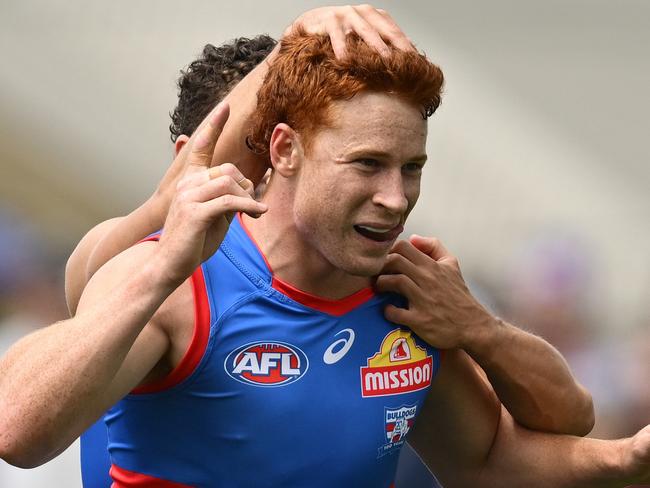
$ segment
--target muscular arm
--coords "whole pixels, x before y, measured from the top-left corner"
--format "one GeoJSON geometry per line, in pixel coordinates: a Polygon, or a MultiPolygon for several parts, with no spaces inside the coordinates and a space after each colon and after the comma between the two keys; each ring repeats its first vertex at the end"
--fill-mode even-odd
{"type": "Polygon", "coordinates": [[[201,263],[216,251],[229,225],[228,217],[238,210],[256,216],[266,211],[266,206],[256,201],[240,185],[244,176],[232,165],[223,165],[217,170],[208,168],[214,146],[228,113],[227,104],[213,110],[191,146],[187,174],[180,182],[165,223],[165,231],[157,243],[144,243],[129,249],[116,257],[98,271],[85,289],[75,318],[43,329],[19,341],[0,362],[0,455],[10,463],[26,467],[38,465],[50,459],[64,448],[107,409],[146,377],[156,376],[155,368],[167,352],[177,350],[170,338],[184,336],[181,332],[188,309],[165,301],[189,290],[181,285],[201,263]]]}
{"type": "Polygon", "coordinates": [[[542,433],[521,427],[506,410],[502,408],[499,427],[484,466],[478,475],[477,485],[482,487],[523,486],[534,488],[622,488],[637,483],[647,487],[650,480],[650,428],[646,428],[630,438],[615,440],[606,440],[542,433]]]}
{"type": "Polygon", "coordinates": [[[503,404],[517,421],[528,428],[543,431],[585,436],[593,427],[595,419],[592,398],[588,391],[575,380],[565,360],[555,348],[542,339],[488,314],[485,320],[483,331],[470,336],[464,348],[486,373],[492,386],[503,404]]]}
{"type": "Polygon", "coordinates": [[[107,409],[141,381],[159,361],[168,348],[168,338],[159,327],[145,325],[174,288],[161,279],[160,270],[151,254],[153,244],[147,243],[130,250],[107,265],[88,286],[75,318],[49,326],[26,337],[13,346],[0,363],[0,452],[6,461],[22,467],[33,467],[49,460],[66,447],[107,409]]]}
{"type": "Polygon", "coordinates": [[[500,404],[483,373],[464,351],[456,349],[447,352],[444,365],[434,383],[408,440],[425,463],[446,488],[464,488],[468,486],[479,486],[483,488],[501,488],[505,486],[540,488],[615,488],[650,480],[650,427],[629,439],[609,441],[538,432],[521,427],[500,404]]]}
{"type": "Polygon", "coordinates": [[[409,308],[405,309],[389,306],[385,313],[389,320],[408,326],[430,344],[443,349],[463,348],[486,373],[499,399],[521,425],[537,430],[578,435],[585,435],[593,428],[594,416],[591,396],[574,378],[562,356],[546,341],[495,318],[471,295],[462,277],[457,260],[446,251],[438,241],[414,236],[410,241],[398,241],[389,255],[383,274],[376,280],[379,290],[397,292],[408,298],[409,308]]]}

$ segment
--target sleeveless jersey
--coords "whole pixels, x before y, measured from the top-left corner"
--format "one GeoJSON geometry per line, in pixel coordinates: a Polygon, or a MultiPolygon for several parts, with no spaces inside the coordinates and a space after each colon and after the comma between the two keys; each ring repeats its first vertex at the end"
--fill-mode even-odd
{"type": "Polygon", "coordinates": [[[189,349],[177,367],[162,381],[136,389],[107,412],[105,419],[108,430],[113,487],[312,487],[389,487],[393,483],[400,448],[416,418],[440,363],[440,354],[407,329],[386,321],[382,312],[387,303],[399,303],[399,296],[374,294],[369,287],[341,300],[328,300],[302,292],[277,279],[238,215],[217,252],[192,275],[195,304],[195,326],[189,349]]]}
{"type": "Polygon", "coordinates": [[[80,437],[80,461],[82,484],[83,488],[110,488],[112,481],[108,473],[111,466],[109,454],[107,449],[108,445],[107,430],[103,416],[84,432],[80,437]]]}

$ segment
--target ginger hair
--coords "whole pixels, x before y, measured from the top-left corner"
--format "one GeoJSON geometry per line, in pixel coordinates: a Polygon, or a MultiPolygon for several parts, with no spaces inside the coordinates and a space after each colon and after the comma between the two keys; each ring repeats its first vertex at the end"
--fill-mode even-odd
{"type": "Polygon", "coordinates": [[[350,99],[360,92],[377,92],[395,95],[420,108],[424,119],[430,117],[440,105],[444,78],[441,69],[427,59],[425,55],[414,51],[403,51],[389,45],[390,54],[384,57],[354,34],[347,35],[346,42],[348,56],[342,60],[336,59],[328,35],[309,35],[302,31],[298,31],[282,39],[277,58],[273,61],[259,90],[256,114],[246,142],[252,150],[260,154],[268,152],[271,135],[277,123],[285,123],[300,134],[307,149],[309,148],[309,137],[316,129],[331,126],[332,121],[328,110],[334,101],[350,99]]]}

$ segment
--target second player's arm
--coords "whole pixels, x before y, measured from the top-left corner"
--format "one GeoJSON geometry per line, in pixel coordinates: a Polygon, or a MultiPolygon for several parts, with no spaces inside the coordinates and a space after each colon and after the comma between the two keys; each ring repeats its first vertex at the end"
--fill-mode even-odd
{"type": "MultiPolygon", "coordinates": [[[[232,164],[209,169],[210,158],[217,138],[228,114],[227,104],[212,111],[206,124],[193,142],[186,176],[180,182],[165,223],[165,230],[158,243],[147,242],[129,249],[116,257],[98,271],[85,289],[77,315],[73,318],[38,331],[16,343],[0,361],[0,456],[12,464],[26,467],[41,464],[59,453],[108,408],[142,381],[162,372],[157,367],[166,352],[176,350],[170,338],[174,336],[170,323],[183,325],[189,308],[169,305],[171,312],[163,308],[154,316],[163,302],[187,291],[187,286],[181,286],[200,264],[215,252],[228,229],[228,217],[239,210],[255,217],[266,211],[266,207],[240,186],[246,180],[232,164]]],[[[161,363],[163,374],[174,360],[161,363]]]]}
{"type": "Polygon", "coordinates": [[[151,255],[154,244],[147,243],[129,250],[111,262],[89,283],[75,318],[54,324],[27,336],[12,347],[0,363],[0,453],[7,462],[22,467],[33,467],[47,461],[63,450],[108,408],[139,383],[159,361],[168,348],[168,338],[159,327],[146,324],[174,287],[166,282],[151,255]]]}
{"type": "Polygon", "coordinates": [[[444,366],[436,378],[408,439],[421,458],[446,488],[464,488],[470,486],[485,488],[517,487],[538,488],[621,488],[631,484],[650,482],[650,426],[632,438],[609,441],[534,431],[520,426],[500,403],[484,375],[462,349],[447,351],[444,366]]]}
{"type": "Polygon", "coordinates": [[[566,362],[556,349],[542,339],[495,318],[471,295],[461,275],[457,260],[447,252],[437,240],[417,236],[408,241],[398,241],[389,257],[383,275],[378,278],[377,284],[380,290],[397,292],[408,298],[409,308],[405,309],[389,306],[385,315],[391,320],[408,326],[430,344],[443,349],[463,348],[485,372],[499,399],[521,425],[537,430],[578,435],[586,435],[594,425],[594,412],[591,396],[573,377],[566,362]]]}

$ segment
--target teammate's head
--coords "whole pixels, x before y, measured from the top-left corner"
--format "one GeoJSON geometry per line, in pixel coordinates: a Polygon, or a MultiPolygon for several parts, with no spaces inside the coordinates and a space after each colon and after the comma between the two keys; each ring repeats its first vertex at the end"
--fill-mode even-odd
{"type": "Polygon", "coordinates": [[[267,199],[276,198],[286,217],[293,220],[299,237],[333,266],[350,274],[370,276],[379,271],[390,248],[419,195],[421,170],[426,156],[426,119],[439,106],[443,76],[441,70],[420,54],[391,48],[389,56],[383,57],[355,36],[348,36],[346,60],[336,60],[327,36],[309,36],[300,33],[285,40],[258,94],[257,118],[250,136],[250,144],[258,150],[268,150],[275,170],[267,191],[267,199]]]}
{"type": "Polygon", "coordinates": [[[174,143],[181,135],[190,136],[215,105],[223,99],[233,88],[240,81],[267,56],[276,44],[274,39],[266,35],[260,35],[251,39],[242,37],[217,47],[207,44],[204,48],[201,55],[189,65],[187,69],[182,71],[177,83],[178,87],[178,104],[171,114],[172,122],[170,126],[171,138],[174,143]]]}

